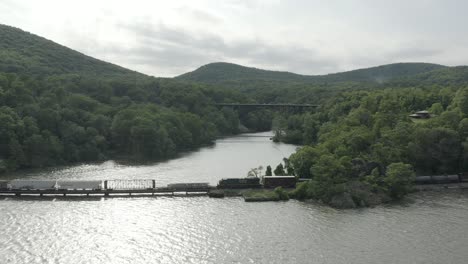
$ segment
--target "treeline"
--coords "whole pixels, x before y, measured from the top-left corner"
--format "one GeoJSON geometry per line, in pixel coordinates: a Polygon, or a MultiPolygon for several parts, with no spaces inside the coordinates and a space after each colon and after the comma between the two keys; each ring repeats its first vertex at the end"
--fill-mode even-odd
{"type": "Polygon", "coordinates": [[[334,195],[349,191],[356,183],[364,185],[375,191],[383,192],[398,198],[408,191],[414,172],[419,175],[453,174],[468,170],[468,87],[449,86],[444,88],[435,86],[423,88],[388,88],[380,90],[344,92],[332,98],[314,113],[293,115],[283,119],[277,133],[277,139],[288,142],[301,143],[306,145],[290,157],[289,164],[299,178],[310,178],[313,180],[301,187],[301,195],[330,201],[334,195]],[[433,116],[429,119],[412,120],[408,115],[420,110],[428,110],[433,116]]]}
{"type": "Polygon", "coordinates": [[[55,75],[47,77],[26,77],[10,73],[0,73],[0,171],[10,171],[21,168],[49,166],[73,162],[102,160],[117,156],[142,159],[158,159],[172,157],[178,152],[211,143],[217,136],[238,133],[240,120],[238,114],[231,109],[218,109],[212,106],[212,102],[233,102],[247,100],[244,96],[238,93],[197,85],[182,84],[171,80],[146,77],[129,80],[118,77],[95,78],[78,75],[55,75]]]}

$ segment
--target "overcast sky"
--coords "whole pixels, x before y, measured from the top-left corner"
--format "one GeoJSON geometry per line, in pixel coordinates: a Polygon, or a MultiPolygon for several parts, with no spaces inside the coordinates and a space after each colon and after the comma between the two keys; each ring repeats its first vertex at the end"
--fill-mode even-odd
{"type": "Polygon", "coordinates": [[[49,0],[0,0],[0,23],[14,26],[49,39],[91,56],[154,76],[169,77],[181,74],[211,62],[225,61],[259,68],[289,71],[304,74],[323,74],[398,62],[428,62],[449,65],[468,65],[468,0],[349,0],[336,1],[302,0],[251,0],[151,1],[83,0],[77,1],[49,0]]]}

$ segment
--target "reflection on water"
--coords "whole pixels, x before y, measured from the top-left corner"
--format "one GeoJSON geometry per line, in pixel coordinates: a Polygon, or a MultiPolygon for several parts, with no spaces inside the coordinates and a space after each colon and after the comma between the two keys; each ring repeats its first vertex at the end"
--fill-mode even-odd
{"type": "MultiPolygon", "coordinates": [[[[234,137],[218,140],[214,146],[203,148],[195,152],[186,153],[175,159],[154,164],[134,165],[123,165],[112,161],[108,161],[101,164],[91,164],[43,170],[34,170],[7,175],[10,179],[24,178],[45,179],[79,179],[83,180],[104,179],[156,179],[158,185],[164,185],[177,182],[208,182],[214,185],[222,178],[231,177],[244,177],[250,169],[261,165],[265,167],[268,165],[275,166],[281,162],[284,157],[288,157],[297,147],[293,145],[272,142],[266,137],[249,137],[243,136],[234,137]]],[[[271,131],[264,133],[257,133],[254,135],[270,135],[271,131]]]]}
{"type": "MultiPolygon", "coordinates": [[[[153,197],[74,199],[53,198],[41,199],[5,198],[0,201],[0,263],[466,263],[468,252],[466,248],[468,233],[468,196],[466,192],[455,191],[447,193],[427,193],[412,195],[413,202],[403,205],[392,205],[360,210],[337,210],[314,203],[293,201],[286,202],[246,203],[240,198],[211,199],[206,197],[153,197]]],[[[224,168],[238,168],[235,176],[258,164],[254,157],[245,154],[270,153],[262,157],[262,164],[277,162],[284,156],[271,154],[276,146],[284,152],[293,151],[293,146],[275,145],[266,139],[243,139],[232,138],[221,140],[215,147],[186,155],[180,159],[151,165],[137,166],[125,166],[110,162],[99,165],[85,165],[49,171],[28,173],[28,177],[43,178],[68,177],[88,179],[99,177],[124,177],[128,174],[140,178],[147,172],[149,178],[164,174],[164,182],[177,182],[183,173],[192,171],[182,166],[191,163],[193,171],[190,179],[215,183],[221,174],[233,177],[224,168]],[[225,154],[224,162],[231,163],[231,159],[250,160],[246,166],[236,161],[237,167],[221,163],[225,154]],[[219,157],[218,162],[205,161],[203,157],[219,157]],[[199,166],[192,158],[204,165],[199,166]]]]}

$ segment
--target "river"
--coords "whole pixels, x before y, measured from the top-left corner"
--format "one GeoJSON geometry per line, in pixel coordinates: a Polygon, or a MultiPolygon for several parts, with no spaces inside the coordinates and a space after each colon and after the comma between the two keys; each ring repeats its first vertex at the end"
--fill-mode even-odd
{"type": "MultiPolygon", "coordinates": [[[[419,193],[411,196],[409,202],[355,210],[337,210],[311,202],[288,201],[284,202],[246,203],[242,198],[174,197],[96,198],[0,198],[0,263],[235,263],[466,263],[468,259],[468,193],[460,191],[419,193]]],[[[154,164],[124,165],[109,161],[104,163],[19,172],[7,176],[16,179],[32,178],[37,179],[122,179],[126,178],[145,179],[156,179],[158,185],[176,182],[208,182],[214,185],[220,178],[244,176],[250,168],[277,164],[295,150],[296,146],[273,143],[266,137],[237,136],[218,140],[214,146],[183,154],[179,158],[154,164]]]]}

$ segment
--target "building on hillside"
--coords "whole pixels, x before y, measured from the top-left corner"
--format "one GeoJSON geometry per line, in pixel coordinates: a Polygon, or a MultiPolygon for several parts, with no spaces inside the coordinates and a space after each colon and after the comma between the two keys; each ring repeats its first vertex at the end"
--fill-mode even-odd
{"type": "Polygon", "coordinates": [[[425,111],[419,111],[413,114],[409,115],[409,117],[417,119],[426,119],[431,118],[431,114],[427,111],[423,110],[425,111]]]}

